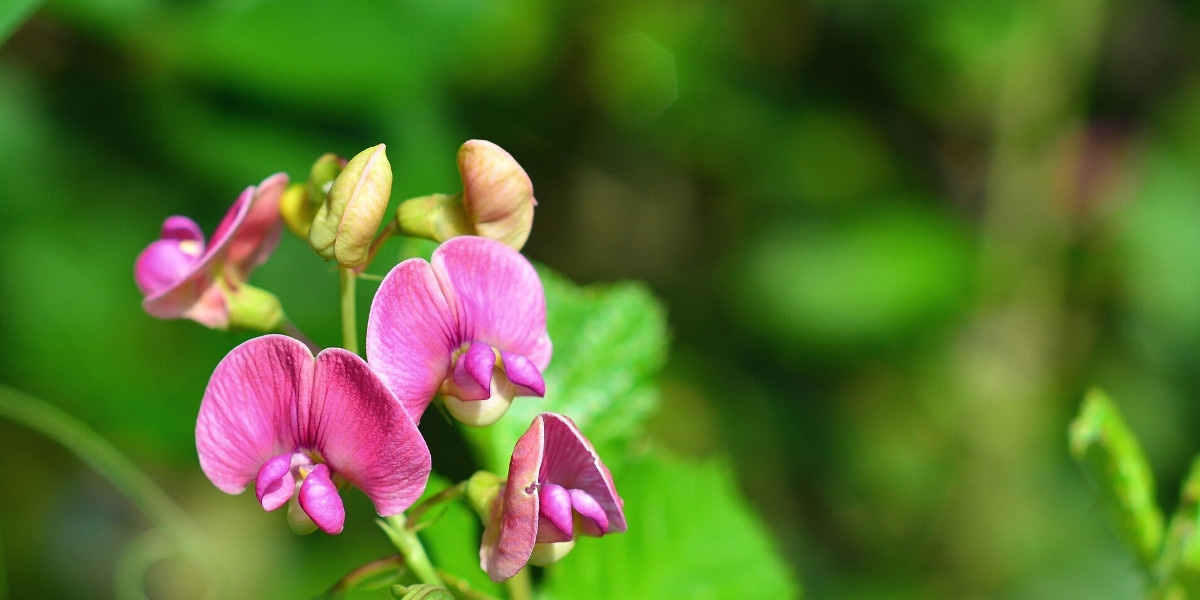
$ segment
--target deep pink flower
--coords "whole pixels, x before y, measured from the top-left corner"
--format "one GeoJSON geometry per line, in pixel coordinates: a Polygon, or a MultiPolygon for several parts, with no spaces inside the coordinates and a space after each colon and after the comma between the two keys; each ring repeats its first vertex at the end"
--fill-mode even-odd
{"type": "Polygon", "coordinates": [[[266,510],[275,510],[290,501],[299,482],[298,504],[322,531],[340,533],[345,515],[335,482],[342,479],[365,491],[382,517],[405,511],[424,491],[431,468],[431,458],[424,440],[399,403],[359,356],[339,348],[325,349],[315,359],[304,344],[284,335],[265,335],[238,345],[218,364],[205,392],[195,430],[201,469],[220,490],[233,494],[240,493],[252,479],[255,483],[256,496],[266,510]]]}
{"type": "Polygon", "coordinates": [[[500,495],[494,502],[492,516],[486,524],[480,552],[481,566],[494,581],[503,581],[513,576],[530,561],[536,545],[569,542],[581,534],[595,536],[626,531],[627,526],[623,512],[623,501],[617,493],[610,472],[571,419],[554,413],[541,413],[517,442],[510,463],[508,478],[500,495]]]}
{"type": "Polygon", "coordinates": [[[280,237],[282,223],[279,212],[280,198],[288,183],[287,175],[279,173],[242,192],[217,228],[210,243],[206,245],[203,234],[195,222],[184,216],[172,216],[165,220],[160,239],[153,242],[138,256],[135,266],[135,282],[145,297],[142,305],[150,315],[164,319],[189,318],[209,327],[225,329],[230,321],[228,291],[249,277],[253,269],[265,261],[276,246],[280,237]]]}
{"type": "Polygon", "coordinates": [[[552,347],[545,325],[545,298],[542,284],[533,266],[520,253],[495,240],[464,235],[446,241],[433,253],[431,262],[413,258],[396,265],[384,279],[373,300],[366,335],[366,353],[368,361],[417,422],[436,393],[442,392],[452,413],[469,424],[486,425],[501,416],[515,395],[545,395],[542,373],[551,359],[552,347]]]}

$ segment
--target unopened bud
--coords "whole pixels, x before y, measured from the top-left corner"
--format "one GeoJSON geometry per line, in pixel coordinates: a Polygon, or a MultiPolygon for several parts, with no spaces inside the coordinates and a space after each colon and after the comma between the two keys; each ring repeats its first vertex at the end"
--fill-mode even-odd
{"type": "Polygon", "coordinates": [[[336,261],[344,268],[362,267],[368,259],[370,245],[380,225],[390,197],[392,174],[385,152],[385,146],[381,144],[361,152],[350,160],[343,171],[336,178],[323,203],[318,210],[308,236],[310,245],[323,259],[336,261]]]}
{"type": "Polygon", "coordinates": [[[511,155],[493,143],[481,140],[470,140],[460,147],[457,159],[464,190],[458,195],[436,194],[405,200],[397,211],[397,224],[402,234],[443,242],[455,236],[472,235],[494,239],[517,250],[522,248],[531,230],[535,203],[531,180],[511,155]]]}
{"type": "Polygon", "coordinates": [[[346,160],[333,154],[325,154],[314,162],[307,182],[294,184],[289,187],[282,198],[280,208],[281,215],[290,230],[299,237],[307,239],[310,228],[319,208],[325,200],[328,189],[346,165],[346,160]]]}

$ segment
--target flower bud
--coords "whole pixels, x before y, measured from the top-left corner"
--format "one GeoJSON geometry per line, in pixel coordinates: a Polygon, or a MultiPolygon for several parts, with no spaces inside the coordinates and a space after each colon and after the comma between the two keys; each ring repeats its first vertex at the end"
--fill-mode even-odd
{"type": "Polygon", "coordinates": [[[236,287],[226,286],[225,301],[229,317],[229,326],[252,331],[265,332],[277,331],[284,318],[282,307],[276,296],[262,289],[243,282],[236,285],[236,287]]]}
{"type": "Polygon", "coordinates": [[[288,188],[281,201],[280,210],[283,220],[291,231],[299,237],[307,239],[312,222],[319,208],[325,200],[328,189],[346,165],[346,160],[330,153],[322,156],[313,163],[307,183],[295,183],[288,188]]]}
{"type": "Polygon", "coordinates": [[[467,480],[466,489],[466,495],[469,503],[485,524],[492,518],[494,512],[496,499],[505,485],[505,481],[495,474],[487,471],[477,471],[467,480]]]}
{"type": "Polygon", "coordinates": [[[390,197],[392,174],[385,152],[385,146],[381,144],[362,151],[348,162],[344,170],[338,175],[316,215],[308,236],[310,245],[325,260],[335,260],[344,268],[355,268],[365,265],[369,255],[369,248],[381,222],[390,197]]]}
{"type": "Polygon", "coordinates": [[[470,140],[460,147],[457,160],[464,191],[457,195],[437,194],[405,200],[397,211],[397,223],[401,233],[442,242],[455,236],[472,235],[494,239],[517,250],[522,248],[530,232],[536,202],[531,181],[526,173],[511,155],[493,143],[481,140],[470,140]]]}

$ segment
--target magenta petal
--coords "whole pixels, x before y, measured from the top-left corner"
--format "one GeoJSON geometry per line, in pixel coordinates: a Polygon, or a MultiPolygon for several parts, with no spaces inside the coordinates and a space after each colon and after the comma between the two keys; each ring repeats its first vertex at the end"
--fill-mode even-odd
{"type": "Polygon", "coordinates": [[[543,528],[539,523],[537,541],[541,543],[567,541],[573,538],[573,518],[571,496],[565,488],[553,483],[544,483],[540,485],[539,510],[539,515],[545,521],[548,526],[543,528]]]}
{"type": "Polygon", "coordinates": [[[450,370],[452,353],[460,344],[455,334],[454,316],[429,264],[419,259],[409,259],[395,266],[383,280],[372,302],[366,336],[366,355],[371,366],[403,405],[414,422],[418,422],[450,370]]]}
{"type": "MultiPolygon", "coordinates": [[[[232,232],[225,258],[226,268],[233,270],[242,279],[246,279],[254,268],[266,261],[277,245],[281,236],[283,223],[279,210],[280,199],[288,184],[288,177],[281,172],[267,178],[255,188],[250,188],[246,192],[252,195],[249,201],[250,205],[236,230],[232,232]]],[[[221,243],[220,236],[226,232],[220,226],[213,236],[213,246],[221,243]]]]}
{"type": "Polygon", "coordinates": [[[451,378],[454,388],[454,396],[461,400],[487,400],[491,395],[491,381],[496,359],[494,350],[486,344],[479,342],[473,342],[465,353],[460,356],[452,369],[451,378]]]}
{"type": "Polygon", "coordinates": [[[165,240],[186,241],[196,242],[199,246],[203,247],[204,237],[200,227],[190,218],[183,216],[171,216],[166,219],[163,224],[160,237],[165,240]]]}
{"type": "Polygon", "coordinates": [[[369,496],[380,516],[392,516],[408,508],[424,491],[431,469],[431,457],[425,441],[405,410],[362,358],[338,347],[323,350],[317,357],[315,380],[311,401],[301,404],[298,434],[303,446],[317,451],[332,469],[369,496]]]}
{"type": "Polygon", "coordinates": [[[171,239],[160,239],[150,244],[138,257],[135,263],[135,281],[140,291],[146,295],[159,293],[179,283],[191,274],[197,261],[199,252],[203,250],[202,246],[195,245],[196,253],[192,255],[179,241],[171,239]]]}
{"type": "Polygon", "coordinates": [[[544,429],[542,419],[535,419],[534,423],[519,439],[514,449],[509,468],[508,478],[501,497],[497,498],[499,512],[486,524],[480,552],[481,566],[493,581],[502,581],[510,578],[523,568],[528,561],[536,542],[539,517],[539,492],[538,477],[543,455],[544,429]]]}
{"type": "MultiPolygon", "coordinates": [[[[627,530],[622,508],[623,502],[617,493],[610,473],[600,460],[593,447],[569,418],[553,413],[542,413],[534,421],[545,421],[545,455],[541,466],[540,479],[543,483],[551,482],[569,489],[580,490],[595,501],[607,518],[607,532],[621,532],[627,530]]],[[[585,527],[585,532],[595,535],[595,531],[585,527]]],[[[598,518],[591,516],[592,521],[600,522],[598,518]]]]}
{"type": "Polygon", "coordinates": [[[268,335],[249,340],[230,351],[217,366],[208,384],[201,404],[196,427],[196,442],[201,468],[216,487],[228,493],[238,493],[257,476],[261,465],[281,454],[296,450],[296,407],[310,396],[314,370],[313,357],[303,343],[282,335],[268,335]]]}
{"type": "Polygon", "coordinates": [[[255,492],[257,498],[265,510],[272,511],[277,509],[287,503],[293,496],[295,489],[295,478],[291,472],[293,453],[289,452],[277,456],[264,463],[257,474],[255,492]]]}
{"type": "Polygon", "coordinates": [[[344,506],[336,487],[332,482],[330,468],[325,464],[317,464],[304,479],[299,492],[299,504],[304,511],[322,531],[331,534],[337,534],[342,531],[345,518],[344,506]]]}
{"type": "Polygon", "coordinates": [[[524,355],[541,371],[550,361],[552,346],[546,330],[544,290],[539,277],[531,263],[517,251],[495,240],[471,236],[462,236],[448,240],[435,250],[431,263],[457,321],[458,339],[484,342],[496,349],[524,355]]]}
{"type": "Polygon", "coordinates": [[[604,509],[597,500],[583,490],[572,489],[568,491],[573,509],[588,520],[581,525],[587,529],[588,535],[599,536],[607,532],[609,523],[608,517],[604,509]]]}
{"type": "Polygon", "coordinates": [[[545,383],[541,372],[533,363],[523,356],[516,353],[501,351],[501,360],[504,366],[505,375],[509,382],[517,386],[516,395],[525,396],[536,396],[541,397],[545,395],[545,383]]]}

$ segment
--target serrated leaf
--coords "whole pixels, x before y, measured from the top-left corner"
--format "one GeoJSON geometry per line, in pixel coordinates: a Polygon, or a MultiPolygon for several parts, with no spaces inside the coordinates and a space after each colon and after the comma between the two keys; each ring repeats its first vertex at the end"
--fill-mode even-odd
{"type": "Polygon", "coordinates": [[[665,361],[667,346],[665,309],[644,285],[632,281],[599,286],[579,287],[562,276],[545,269],[539,269],[547,297],[547,325],[554,347],[554,356],[544,375],[547,391],[544,398],[518,398],[507,413],[496,425],[481,429],[467,428],[466,433],[482,453],[485,464],[501,476],[505,476],[510,455],[517,440],[538,414],[549,410],[572,418],[602,455],[611,455],[640,433],[642,424],[657,406],[657,391],[651,380],[665,361]]]}
{"type": "Polygon", "coordinates": [[[651,454],[630,463],[614,476],[623,499],[628,531],[599,538],[581,537],[572,552],[546,570],[542,599],[670,598],[707,599],[736,598],[774,600],[800,597],[799,583],[775,551],[765,528],[740,497],[728,466],[718,459],[697,463],[651,454]]]}

